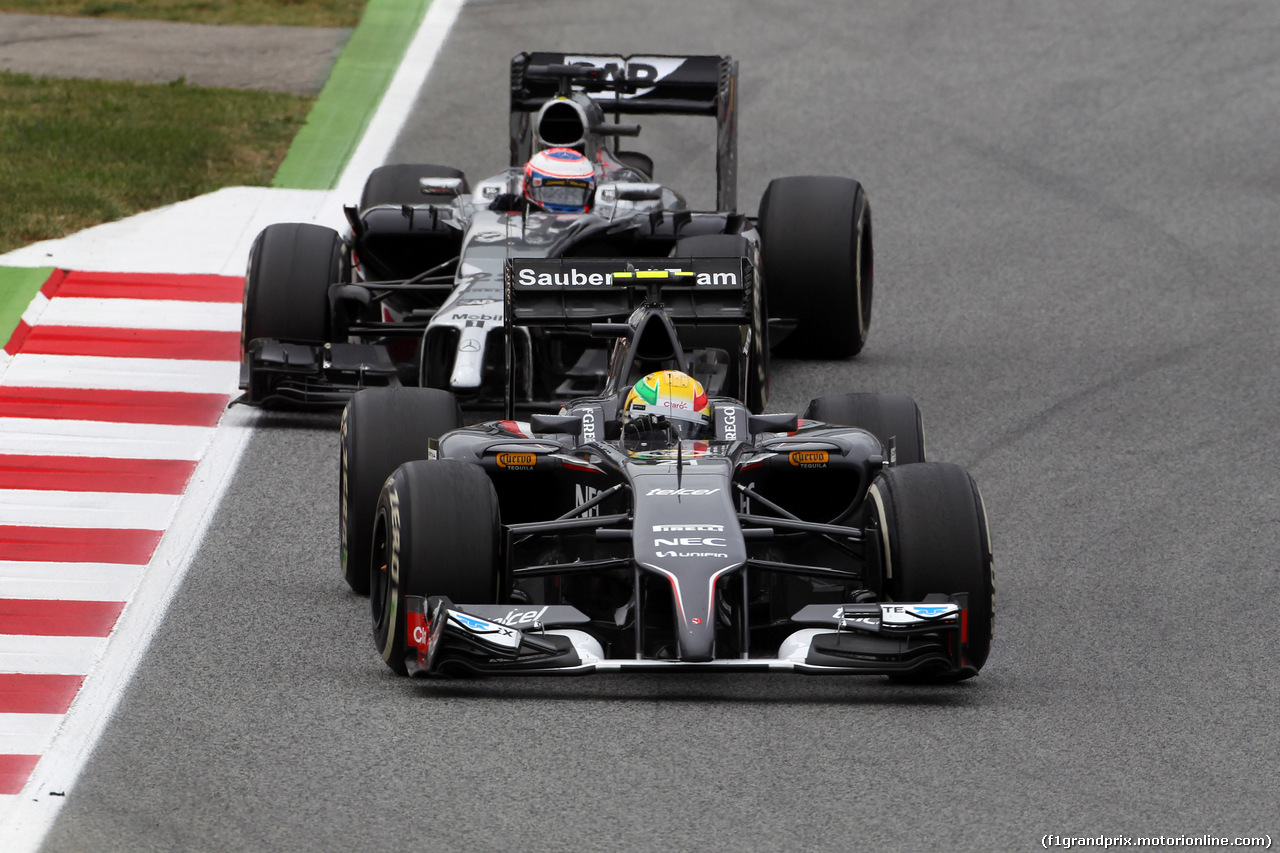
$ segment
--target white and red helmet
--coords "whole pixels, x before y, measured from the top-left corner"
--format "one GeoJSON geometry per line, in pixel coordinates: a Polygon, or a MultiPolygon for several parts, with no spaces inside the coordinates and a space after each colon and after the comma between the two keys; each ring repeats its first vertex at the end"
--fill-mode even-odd
{"type": "Polygon", "coordinates": [[[547,149],[534,154],[525,166],[523,191],[526,198],[546,211],[556,213],[581,213],[589,210],[595,187],[595,175],[590,161],[578,151],[567,148],[558,147],[547,149]]]}

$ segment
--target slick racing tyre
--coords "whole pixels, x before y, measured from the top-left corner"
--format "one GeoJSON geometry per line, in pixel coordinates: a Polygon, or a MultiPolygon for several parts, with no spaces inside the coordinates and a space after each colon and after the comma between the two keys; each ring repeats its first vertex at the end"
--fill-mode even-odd
{"type": "Polygon", "coordinates": [[[491,482],[479,466],[451,459],[409,462],[396,469],[380,492],[373,534],[375,573],[370,596],[375,640],[382,658],[395,673],[406,676],[405,596],[444,596],[459,604],[497,603],[500,566],[500,523],[498,499],[491,482]]]}
{"type": "Polygon", "coordinates": [[[269,338],[291,343],[322,344],[329,340],[329,285],[349,279],[349,259],[341,236],[334,229],[306,223],[271,224],[259,234],[252,245],[246,277],[241,343],[242,360],[251,340],[269,338]]]}
{"type": "Polygon", "coordinates": [[[776,343],[774,350],[779,355],[810,358],[844,358],[858,354],[865,344],[870,326],[874,278],[871,210],[865,193],[858,181],[837,177],[804,176],[775,179],[766,188],[759,210],[764,281],[773,316],[799,321],[794,331],[776,343]]]}
{"type": "Polygon", "coordinates": [[[354,395],[343,412],[340,431],[340,533],[342,573],[352,590],[363,595],[370,591],[372,530],[378,498],[384,482],[397,467],[408,461],[427,458],[429,441],[461,426],[462,418],[457,402],[452,393],[443,390],[404,387],[362,389],[354,395]]]}
{"type": "Polygon", "coordinates": [[[994,615],[994,576],[988,524],[984,506],[977,485],[962,467],[947,463],[923,463],[886,469],[877,475],[869,490],[870,520],[868,535],[880,537],[883,592],[895,601],[920,602],[929,594],[968,593],[967,640],[962,648],[965,667],[958,673],[926,673],[902,679],[917,681],[961,680],[976,674],[985,663],[991,646],[994,615]]]}
{"type": "Polygon", "coordinates": [[[866,430],[876,436],[888,450],[891,437],[897,457],[890,462],[899,465],[926,461],[924,428],[919,407],[911,397],[899,394],[852,393],[820,397],[811,401],[802,417],[835,425],[850,426],[866,430]]]}
{"type": "MultiPolygon", "coordinates": [[[[757,281],[753,298],[753,340],[748,356],[748,366],[745,384],[740,377],[739,355],[742,349],[742,334],[738,326],[723,326],[679,327],[681,343],[687,348],[714,348],[723,350],[729,355],[730,363],[723,393],[745,402],[750,412],[762,413],[768,401],[768,311],[763,289],[757,281]]],[[[672,258],[735,258],[750,257],[755,254],[749,241],[738,234],[714,234],[689,237],[678,240],[671,253],[672,258]]]]}
{"type": "Polygon", "coordinates": [[[378,204],[409,205],[432,203],[447,203],[453,194],[423,194],[420,178],[462,178],[461,195],[470,192],[465,175],[462,171],[450,167],[428,164],[393,164],[379,167],[373,170],[367,179],[361,196],[360,210],[364,211],[378,204]]]}

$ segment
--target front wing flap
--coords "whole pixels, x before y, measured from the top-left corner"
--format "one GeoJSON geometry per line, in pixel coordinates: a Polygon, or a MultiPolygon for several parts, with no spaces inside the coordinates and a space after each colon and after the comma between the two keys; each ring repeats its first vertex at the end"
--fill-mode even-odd
{"type": "Polygon", "coordinates": [[[491,674],[553,674],[572,675],[633,670],[732,670],[818,674],[884,674],[937,676],[974,671],[962,654],[967,632],[967,596],[955,595],[918,603],[905,602],[807,606],[792,618],[797,628],[770,657],[724,658],[701,662],[605,657],[600,643],[582,628],[590,622],[587,616],[569,605],[455,605],[445,597],[406,597],[406,661],[410,675],[431,676],[460,671],[491,674]]]}
{"type": "Polygon", "coordinates": [[[278,404],[300,407],[328,407],[344,405],[360,388],[399,384],[398,370],[383,346],[343,343],[316,345],[282,343],[272,339],[255,339],[250,343],[241,366],[240,384],[243,394],[234,402],[251,405],[278,404]]]}

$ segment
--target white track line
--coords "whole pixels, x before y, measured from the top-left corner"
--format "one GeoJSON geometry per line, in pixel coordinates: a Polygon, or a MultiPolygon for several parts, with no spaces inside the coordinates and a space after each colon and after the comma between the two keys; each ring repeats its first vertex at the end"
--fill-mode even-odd
{"type": "Polygon", "coordinates": [[[68,420],[8,418],[0,417],[0,454],[52,456],[99,457],[128,459],[198,460],[216,433],[214,428],[179,425],[157,425],[68,420]]]}
{"type": "Polygon", "coordinates": [[[239,331],[241,324],[241,307],[239,303],[221,303],[150,299],[59,297],[53,300],[40,318],[41,325],[87,327],[211,331],[239,331]]]}
{"type": "Polygon", "coordinates": [[[47,599],[89,601],[126,601],[142,576],[145,567],[119,564],[0,561],[0,599],[47,599]]]}
{"type": "Polygon", "coordinates": [[[42,490],[0,490],[0,525],[8,525],[65,528],[164,530],[174,513],[181,496],[158,494],[48,491],[42,490]]]}

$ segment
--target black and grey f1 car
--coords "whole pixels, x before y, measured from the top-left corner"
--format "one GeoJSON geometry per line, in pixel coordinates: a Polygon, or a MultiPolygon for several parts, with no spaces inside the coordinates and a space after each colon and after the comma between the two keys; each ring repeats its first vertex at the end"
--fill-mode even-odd
{"type": "Polygon", "coordinates": [[[387,165],[370,174],[358,206],[346,207],[347,233],[311,224],[272,224],[257,237],[250,255],[245,287],[240,403],[303,406],[341,405],[359,388],[402,385],[448,389],[469,406],[501,405],[510,389],[523,409],[605,389],[608,355],[605,343],[573,328],[512,326],[503,315],[503,264],[510,258],[578,259],[711,257],[742,260],[749,266],[753,309],[738,328],[705,328],[695,317],[681,328],[681,339],[689,350],[716,352],[727,369],[710,393],[734,395],[758,413],[767,403],[768,354],[845,358],[862,350],[870,321],[873,283],[871,212],[859,182],[839,177],[783,177],[769,183],[756,218],[737,213],[737,62],[721,56],[624,56],[521,53],[510,64],[510,169],[472,186],[457,169],[432,165],[387,165]],[[639,126],[619,123],[623,115],[702,115],[716,118],[717,209],[693,211],[679,194],[655,181],[651,157],[619,148],[620,139],[639,134],[639,126]],[[575,213],[553,212],[530,202],[521,166],[539,151],[564,148],[583,154],[595,172],[588,209],[575,213]],[[506,337],[515,336],[508,366],[506,337]]]}
{"type": "Polygon", "coordinates": [[[687,668],[828,674],[880,674],[925,681],[962,679],[978,673],[991,647],[994,601],[992,557],[983,502],[968,472],[956,465],[927,461],[919,408],[908,396],[864,393],[821,397],[803,414],[752,414],[740,399],[710,396],[711,430],[703,439],[648,445],[619,407],[632,382],[652,370],[693,370],[677,329],[691,316],[732,327],[751,309],[745,261],[707,258],[656,261],[637,258],[622,261],[523,260],[507,263],[507,323],[574,327],[614,342],[604,393],[568,401],[559,412],[515,420],[509,400],[506,418],[462,428],[457,399],[448,391],[417,388],[367,389],[356,394],[343,413],[341,447],[344,571],[353,588],[370,591],[376,644],[385,663],[399,674],[561,674],[687,668]]]}

